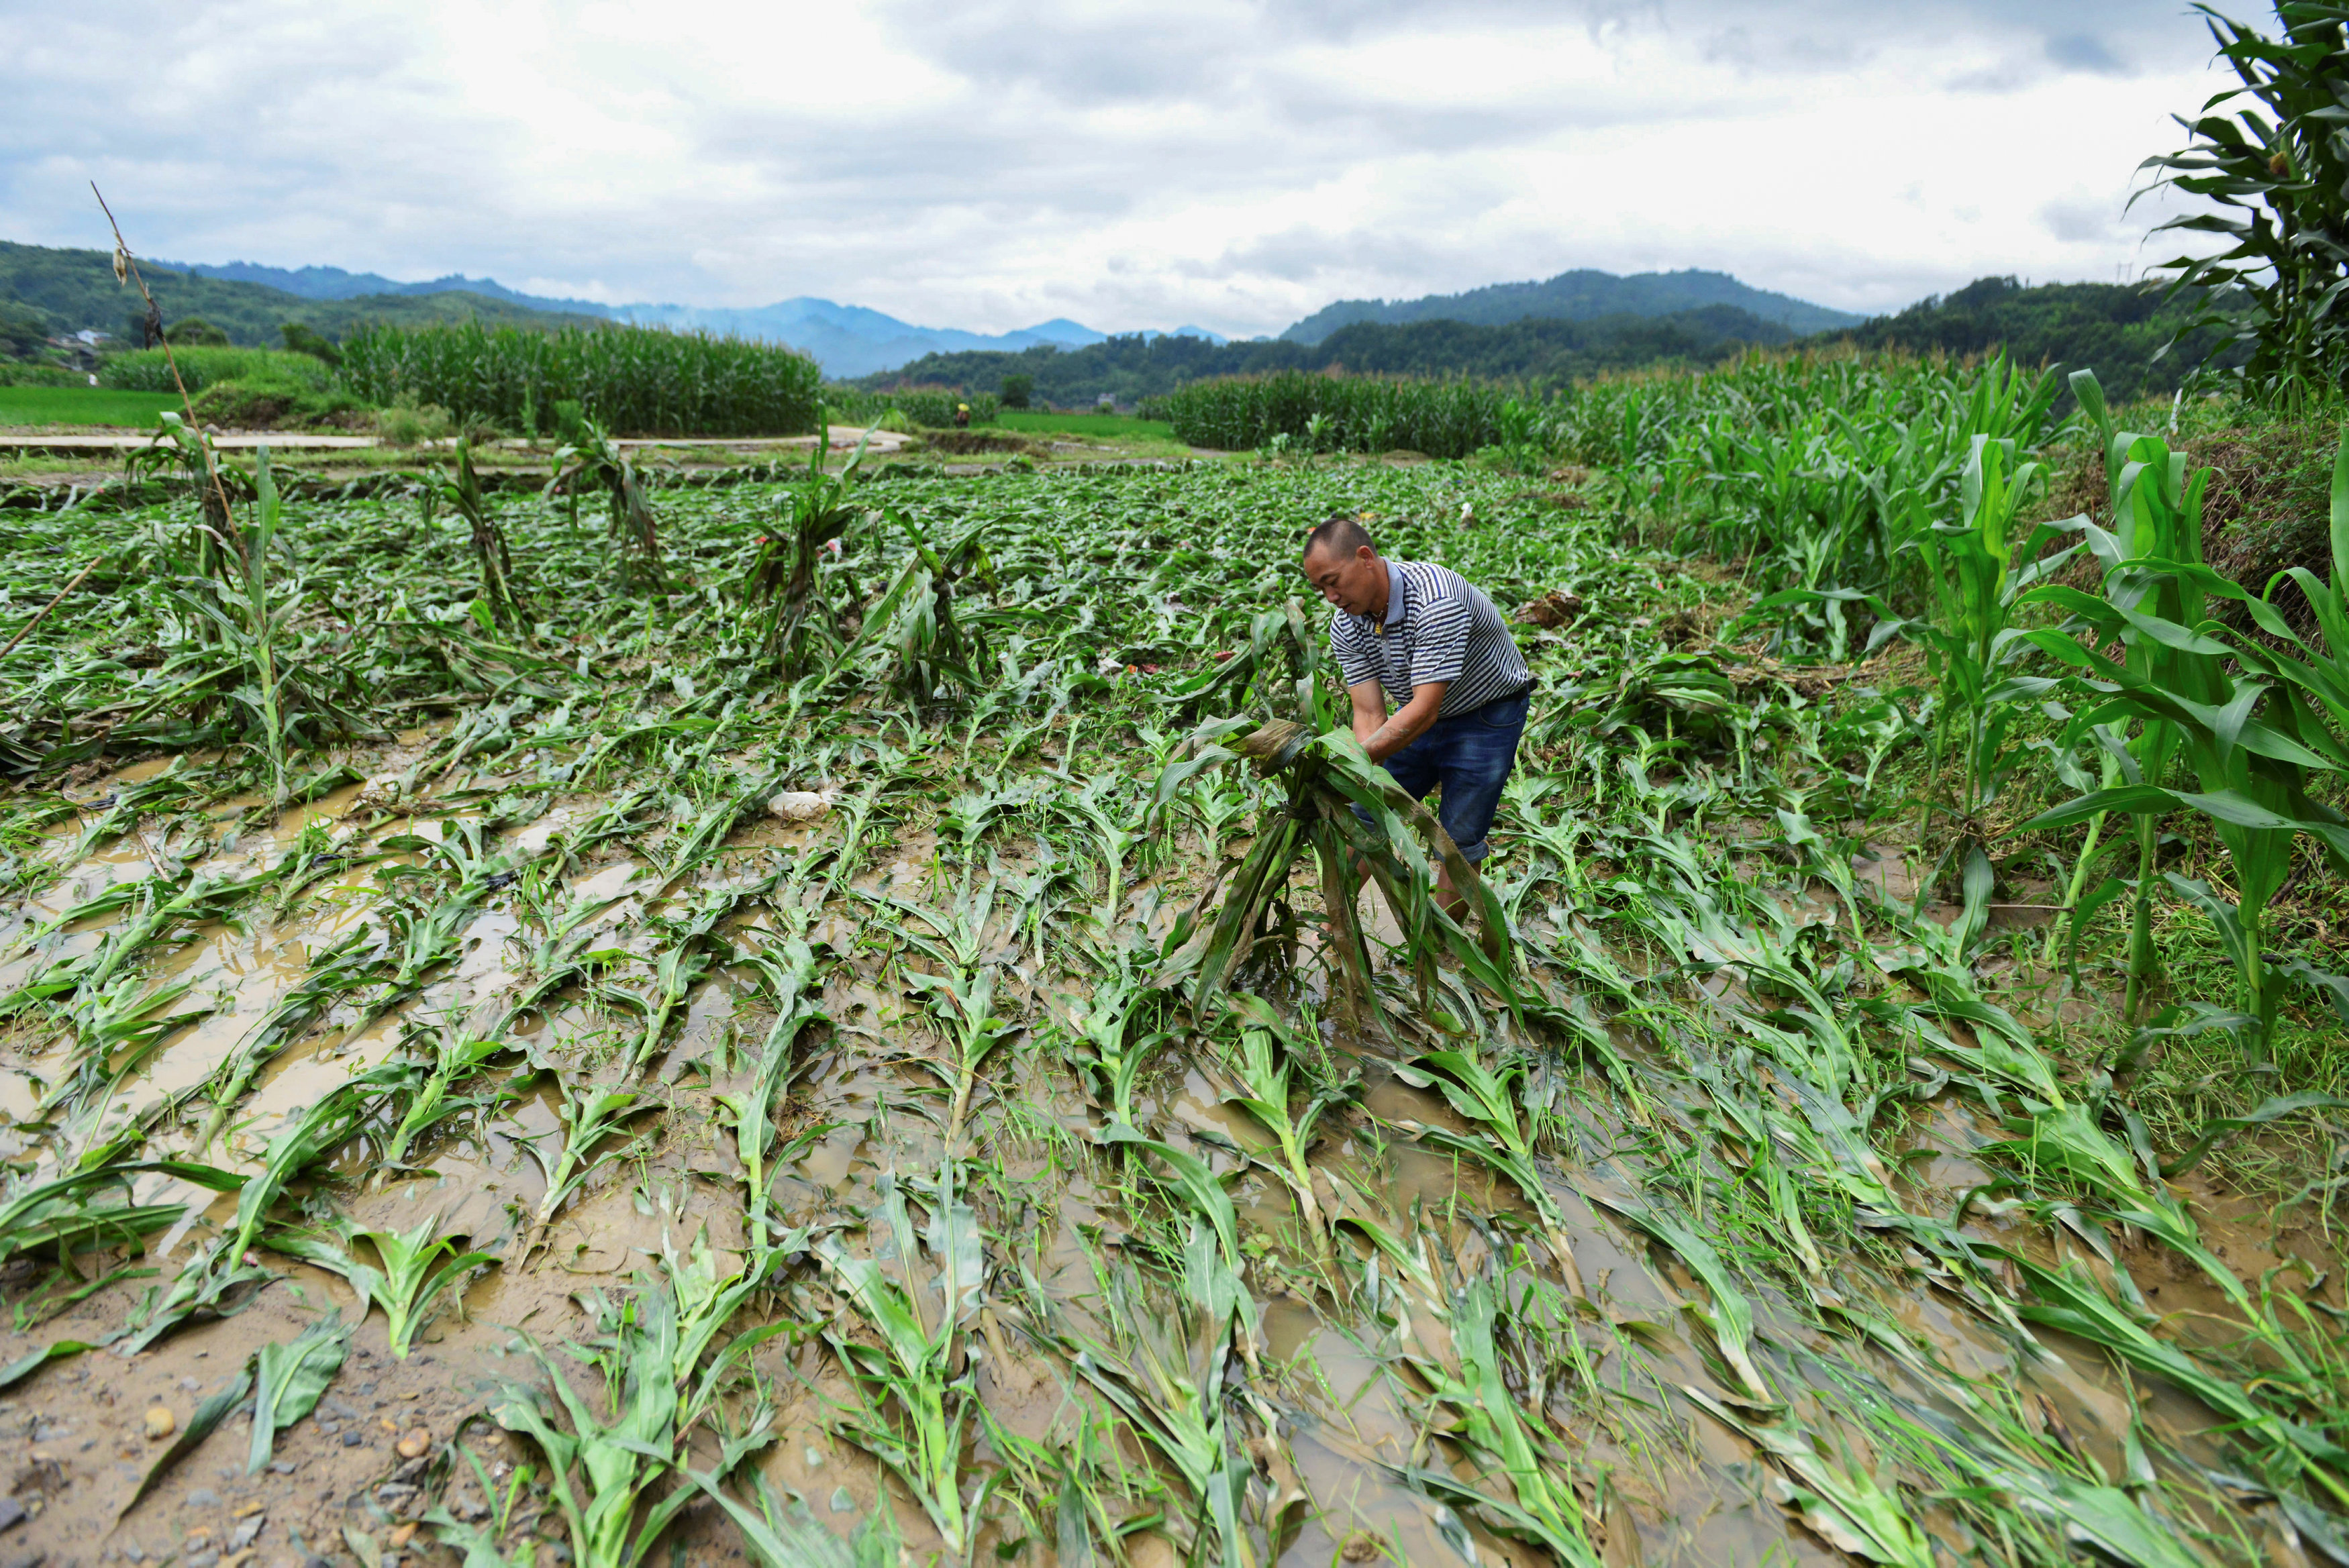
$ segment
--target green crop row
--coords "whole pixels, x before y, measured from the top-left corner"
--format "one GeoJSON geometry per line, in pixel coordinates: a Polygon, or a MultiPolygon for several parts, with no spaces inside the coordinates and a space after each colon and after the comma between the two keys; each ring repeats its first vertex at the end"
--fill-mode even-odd
{"type": "Polygon", "coordinates": [[[475,418],[533,434],[555,430],[557,403],[574,403],[599,424],[616,433],[638,435],[789,435],[809,431],[815,421],[821,374],[812,359],[786,346],[636,325],[536,333],[464,323],[407,329],[370,325],[355,330],[341,345],[343,384],[357,397],[377,406],[439,406],[460,418],[475,418]]]}
{"type": "Polygon", "coordinates": [[[825,402],[833,418],[859,423],[884,421],[893,412],[909,428],[947,428],[954,426],[957,405],[968,407],[971,425],[992,425],[998,421],[1001,404],[997,394],[939,387],[904,387],[874,392],[849,387],[835,387],[825,389],[825,402]]]}
{"type": "Polygon", "coordinates": [[[162,347],[144,349],[106,356],[98,372],[100,387],[121,391],[176,392],[172,366],[191,396],[223,380],[288,382],[314,390],[325,390],[333,374],[327,366],[308,355],[267,349],[175,345],[168,356],[162,347]]]}
{"type": "Polygon", "coordinates": [[[1461,458],[1502,440],[1506,393],[1494,384],[1467,381],[1395,380],[1288,372],[1265,377],[1206,380],[1180,388],[1167,399],[1167,413],[1176,438],[1193,445],[1231,450],[1248,450],[1278,444],[1315,451],[1383,451],[1401,449],[1440,458],[1461,458]]]}

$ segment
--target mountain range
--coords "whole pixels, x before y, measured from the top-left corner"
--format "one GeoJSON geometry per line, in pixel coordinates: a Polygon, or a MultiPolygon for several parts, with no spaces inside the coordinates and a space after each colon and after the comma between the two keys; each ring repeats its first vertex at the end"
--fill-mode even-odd
{"type": "Polygon", "coordinates": [[[1857,325],[1866,318],[1745,284],[1728,273],[1694,270],[1622,276],[1588,269],[1565,272],[1545,281],[1494,284],[1455,294],[1433,294],[1409,301],[1344,300],[1322,308],[1283,331],[1283,340],[1315,345],[1346,325],[1367,322],[1392,325],[1439,320],[1478,325],[1501,325],[1529,319],[1581,321],[1618,315],[1663,316],[1715,305],[1731,305],[1802,335],[1857,325]]]}
{"type": "MultiPolygon", "coordinates": [[[[1061,317],[998,335],[916,325],[874,310],[805,295],[759,307],[709,307],[647,303],[613,305],[576,299],[533,295],[510,289],[495,281],[453,274],[427,282],[400,283],[377,274],[322,266],[285,269],[243,262],[220,263],[157,263],[200,277],[259,284],[317,301],[463,293],[534,309],[783,342],[812,354],[829,377],[850,377],[891,369],[929,354],[981,351],[1017,351],[1040,345],[1073,348],[1101,342],[1109,335],[1061,317]]],[[[1226,337],[1195,325],[1183,325],[1164,335],[1189,335],[1221,346],[1226,337]]]]}
{"type": "MultiPolygon", "coordinates": [[[[169,319],[200,314],[241,343],[274,342],[279,321],[300,320],[336,337],[358,320],[415,321],[464,317],[523,325],[587,325],[604,319],[724,333],[792,345],[811,354],[833,379],[868,377],[960,355],[1079,351],[1109,342],[1112,335],[1062,317],[999,335],[918,325],[869,308],[803,295],[753,308],[645,303],[620,304],[526,294],[489,279],[456,274],[413,283],[329,266],[278,267],[252,263],[150,263],[169,319]]],[[[1317,346],[1349,326],[1454,323],[1499,328],[1523,323],[1682,318],[1726,306],[1757,324],[1799,335],[1856,325],[1864,318],[1746,284],[1727,273],[1693,270],[1619,276],[1585,268],[1537,282],[1512,283],[1410,300],[1342,300],[1315,312],[1268,342],[1317,346]]],[[[126,320],[106,253],[0,243],[0,300],[36,307],[57,331],[123,332],[126,320]]],[[[1194,325],[1118,336],[1144,346],[1172,336],[1222,348],[1233,340],[1194,325]]]]}

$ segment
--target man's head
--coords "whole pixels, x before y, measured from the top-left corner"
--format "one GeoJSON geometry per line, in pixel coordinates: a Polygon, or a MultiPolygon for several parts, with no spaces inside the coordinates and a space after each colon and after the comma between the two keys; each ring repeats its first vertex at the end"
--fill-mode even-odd
{"type": "Polygon", "coordinates": [[[1317,527],[1307,537],[1302,563],[1306,576],[1328,602],[1351,614],[1366,615],[1385,599],[1388,579],[1386,566],[1377,552],[1368,532],[1352,514],[1338,513],[1317,527]]]}

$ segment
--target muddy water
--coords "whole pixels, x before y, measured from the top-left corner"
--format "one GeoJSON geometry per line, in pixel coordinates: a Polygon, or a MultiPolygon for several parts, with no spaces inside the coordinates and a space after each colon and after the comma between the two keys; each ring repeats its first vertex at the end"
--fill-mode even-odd
{"type": "MultiPolygon", "coordinates": [[[[183,1426],[263,1344],[289,1341],[321,1311],[360,1312],[343,1279],[264,1249],[276,1279],[129,1358],[96,1349],[36,1372],[0,1402],[26,1445],[16,1541],[56,1562],[296,1562],[314,1552],[427,1557],[431,1532],[400,1533],[432,1501],[468,1514],[483,1499],[466,1463],[419,1477],[395,1445],[419,1427],[436,1449],[458,1438],[500,1478],[533,1451],[473,1418],[499,1379],[542,1376],[509,1351],[518,1333],[550,1346],[586,1327],[575,1292],[626,1289],[666,1250],[745,1245],[740,1159],[719,1097],[740,1093],[771,1021],[742,950],[799,923],[833,957],[779,1125],[774,1222],[843,1241],[920,1284],[868,1226],[884,1175],[936,1174],[944,1150],[946,1028],[905,976],[940,971],[877,898],[950,914],[964,872],[929,831],[875,814],[856,861],[786,884],[729,919],[645,1073],[631,1080],[623,1055],[642,1020],[613,994],[647,995],[686,894],[801,866],[838,843],[839,816],[800,827],[755,819],[681,882],[662,875],[665,823],[574,863],[561,847],[605,802],[581,797],[498,839],[496,849],[554,872],[538,911],[507,882],[461,913],[448,957],[387,1008],[380,978],[341,994],[283,1047],[209,1138],[202,1114],[158,1126],[150,1150],[252,1174],[274,1132],[355,1073],[402,1057],[426,1063],[437,1037],[502,1028],[512,1049],[453,1092],[471,1102],[388,1166],[368,1130],[300,1184],[295,1196],[368,1231],[429,1230],[497,1256],[431,1306],[411,1355],[392,1357],[382,1311],[368,1311],[319,1412],[278,1437],[272,1468],[246,1474],[249,1421],[236,1417],[129,1504],[163,1446],[144,1435],[150,1409],[183,1426]],[[564,1083],[634,1083],[647,1098],[540,1239],[532,1222],[564,1138],[564,1083]],[[509,1016],[548,917],[586,902],[593,968],[521,1016],[509,1016]]],[[[1340,1037],[1341,1092],[1308,1157],[1321,1212],[1398,1237],[1426,1273],[1395,1265],[1352,1222],[1311,1228],[1281,1180],[1273,1133],[1229,1099],[1233,1079],[1185,1041],[1162,1047],[1140,1086],[1146,1127],[1222,1177],[1247,1241],[1242,1273],[1260,1326],[1226,1370],[1249,1391],[1230,1417],[1258,1468],[1247,1501],[1285,1562],[1547,1563],[1547,1553],[1439,1498],[1425,1476],[1496,1489],[1431,1394],[1456,1367],[1454,1287],[1479,1275],[1498,1280],[1518,1311],[1505,1348],[1512,1391],[1547,1421],[1546,1462],[1571,1483],[1592,1545],[1609,1564],[1843,1561],[1787,1501],[1783,1472],[1682,1390],[1741,1398],[1706,1312],[1710,1291],[1682,1259],[1615,1218],[1679,1181],[1597,1075],[1567,1080],[1578,1115],[1609,1147],[1563,1145],[1539,1173],[1591,1300],[1565,1296],[1535,1202],[1506,1176],[1403,1134],[1408,1124],[1475,1134],[1451,1103],[1395,1076],[1390,1042],[1340,1037]]],[[[1129,1277],[1163,1302],[1169,1224],[1132,1163],[1096,1144],[1102,1118],[1063,1054],[1046,997],[1084,996],[1095,983],[1066,944],[1085,937],[1092,892],[1047,890],[1041,926],[1008,893],[972,934],[1013,1031],[981,1068],[965,1156],[991,1269],[984,1315],[961,1352],[986,1415],[967,1435],[982,1471],[1094,1440],[1143,1484],[1103,1505],[1116,1521],[1184,1511],[1182,1485],[1110,1412],[1066,1346],[1116,1340],[1102,1281],[1129,1277]]],[[[2028,1430],[2116,1478],[2133,1415],[2168,1452],[2213,1470],[2237,1464],[2199,1402],[2053,1330],[2019,1342],[2010,1327],[1878,1248],[1834,1238],[1833,1287],[1785,1274],[1751,1281],[1756,1348],[1796,1419],[1845,1464],[1890,1471],[1845,1381],[1950,1416],[2002,1384],[2028,1430]],[[1890,1338],[1826,1335],[1814,1296],[1890,1338]]],[[[347,861],[277,917],[265,893],[224,922],[168,931],[136,966],[151,985],[186,982],[191,1013],[62,1142],[35,1109],[80,1052],[73,1027],[27,1013],[9,1036],[0,1090],[12,1158],[47,1171],[202,1087],[353,933],[388,941],[385,871],[422,864],[409,851],[347,861]]],[[[885,1494],[878,1467],[838,1429],[848,1388],[819,1334],[860,1332],[843,1300],[804,1263],[751,1315],[792,1325],[755,1357],[779,1404],[763,1473],[844,1532],[885,1494]]],[[[76,1269],[143,1268],[5,1337],[0,1357],[109,1335],[233,1219],[236,1199],[154,1172],[138,1196],[190,1209],[141,1249],[81,1254],[76,1269]]],[[[131,833],[81,861],[59,885],[5,913],[1,986],[98,950],[122,912],[23,939],[108,887],[161,876],[163,847],[131,833]]],[[[361,807],[357,788],[185,862],[199,876],[265,876],[314,821],[348,851],[429,822],[429,799],[394,818],[361,807]]],[[[1999,1130],[1946,1100],[1910,1121],[1899,1178],[1906,1199],[1942,1212],[1991,1174],[1971,1153],[1999,1130]]],[[[2256,1216],[2189,1182],[2182,1189],[2215,1247],[2245,1274],[2333,1251],[2307,1230],[2270,1237],[2256,1216]]],[[[2224,1299],[2206,1277],[2124,1239],[2132,1268],[2164,1311],[2224,1315],[2224,1299]]],[[[1120,916],[1167,927],[1200,877],[1179,853],[1169,870],[1129,877],[1120,916]]],[[[1052,1525],[1005,1508],[980,1535],[981,1558],[1055,1563],[1052,1525]]],[[[1964,1231],[2047,1260],[2085,1255],[2064,1238],[1976,1212],[1964,1231]]],[[[687,1509],[674,1536],[686,1561],[732,1561],[731,1528],[702,1504],[687,1509]]],[[[1188,1530],[1144,1523],[1123,1542],[1131,1563],[1172,1563],[1188,1530]]],[[[901,1483],[885,1491],[916,1561],[940,1542],[901,1483]]],[[[987,841],[1011,879],[1054,851],[1021,841],[1015,823],[987,841]]],[[[57,1289],[21,1264],[5,1282],[20,1314],[57,1289]]],[[[1915,882],[1880,845],[1863,871],[1890,891],[1915,882]]],[[[1816,892],[1786,901],[1795,922],[1837,918],[1816,892]]],[[[1399,938],[1381,900],[1361,912],[1377,943],[1399,938]]],[[[1632,1030],[1615,1042],[1644,1071],[1632,1030]]],[[[2341,1302],[2338,1264],[2319,1299],[2341,1302]]]]}

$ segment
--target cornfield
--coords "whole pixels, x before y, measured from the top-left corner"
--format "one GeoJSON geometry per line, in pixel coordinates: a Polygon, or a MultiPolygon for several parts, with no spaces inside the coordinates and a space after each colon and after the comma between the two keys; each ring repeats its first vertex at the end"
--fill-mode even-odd
{"type": "Polygon", "coordinates": [[[798,435],[814,427],[821,374],[812,358],[786,347],[733,337],[625,325],[533,332],[467,322],[411,328],[363,325],[342,343],[339,378],[351,392],[374,406],[440,406],[460,418],[474,418],[532,434],[556,431],[558,403],[575,403],[599,425],[618,435],[798,435]]]}
{"type": "Polygon", "coordinates": [[[1319,452],[1380,452],[1404,449],[1437,458],[1458,459],[1502,440],[1505,393],[1492,385],[1467,380],[1435,382],[1285,372],[1265,377],[1198,381],[1179,388],[1167,398],[1166,412],[1177,438],[1193,445],[1225,450],[1254,450],[1280,441],[1301,450],[1319,452]]]}
{"type": "MultiPolygon", "coordinates": [[[[1514,421],[1599,470],[1533,483],[1485,464],[1260,461],[956,475],[898,465],[705,488],[631,473],[662,568],[637,592],[563,496],[490,490],[469,463],[409,500],[283,500],[264,469],[232,485],[237,514],[9,495],[0,612],[18,630],[94,559],[79,594],[4,655],[0,1178],[0,1381],[26,1438],[12,1551],[193,1561],[837,1564],[1781,1562],[2200,1564],[2331,1559],[2349,1534],[2349,1311],[2339,1234],[2342,775],[2349,764],[2349,458],[2335,482],[2333,574],[2237,586],[2200,565],[2189,541],[2204,480],[2135,412],[1996,367],[1851,359],[1599,387],[1514,421]],[[1538,689],[1464,925],[1425,893],[1451,845],[1324,713],[1337,692],[1294,559],[1304,529],[1343,509],[1394,556],[1445,562],[1511,611],[1538,689]],[[2033,463],[2085,473],[2089,514],[2044,522],[2033,463]],[[2256,639],[2204,613],[2242,599],[2256,639]]],[[[1484,392],[1327,382],[1323,419],[1387,409],[1386,446],[1473,449],[1484,392]]],[[[1272,387],[1191,389],[1192,439],[1258,446],[1272,387]]],[[[454,328],[437,398],[505,351],[454,328]]],[[[418,339],[373,335],[357,357],[394,369],[418,339]]]]}

